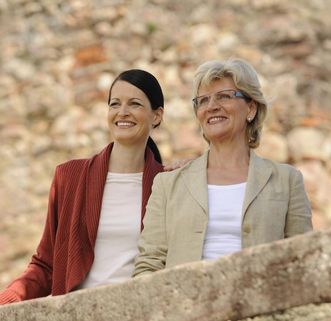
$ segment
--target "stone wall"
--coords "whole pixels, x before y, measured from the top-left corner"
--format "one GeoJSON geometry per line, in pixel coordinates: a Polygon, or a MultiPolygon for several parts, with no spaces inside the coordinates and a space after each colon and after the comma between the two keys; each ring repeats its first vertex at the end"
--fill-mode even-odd
{"type": "Polygon", "coordinates": [[[214,261],[203,261],[190,263],[118,284],[77,291],[66,295],[32,300],[0,307],[0,319],[8,321],[96,321],[207,321],[246,321],[250,320],[259,321],[285,320],[298,321],[331,321],[331,229],[327,232],[313,232],[268,244],[252,247],[214,261]]]}
{"type": "Polygon", "coordinates": [[[314,213],[314,227],[320,229],[331,226],[331,201],[329,195],[331,187],[331,137],[330,128],[331,22],[329,15],[331,4],[330,0],[222,0],[199,1],[195,0],[133,0],[0,0],[0,114],[0,289],[23,270],[37,245],[45,218],[48,191],[56,164],[72,158],[87,157],[100,150],[109,140],[106,124],[107,107],[106,103],[108,87],[117,73],[127,68],[146,68],[158,77],[164,89],[166,101],[164,124],[154,134],[166,163],[179,158],[197,156],[206,148],[193,114],[190,101],[192,76],[196,67],[206,60],[238,56],[250,61],[260,73],[264,89],[271,102],[269,117],[265,127],[260,154],[278,161],[291,163],[302,170],[314,213]]]}

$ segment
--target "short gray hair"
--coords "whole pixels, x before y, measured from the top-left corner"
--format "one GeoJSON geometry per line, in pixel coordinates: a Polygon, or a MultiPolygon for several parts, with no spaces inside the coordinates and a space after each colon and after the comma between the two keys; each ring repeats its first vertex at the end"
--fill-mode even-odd
{"type": "Polygon", "coordinates": [[[257,112],[253,120],[247,124],[246,135],[249,147],[251,148],[255,148],[259,146],[262,128],[267,112],[267,102],[261,90],[260,82],[256,71],[249,63],[242,59],[236,58],[232,58],[225,61],[217,61],[215,60],[206,62],[198,67],[195,73],[193,83],[193,93],[194,97],[198,96],[198,92],[201,85],[207,86],[214,80],[225,78],[225,77],[232,78],[236,87],[253,100],[254,100],[257,106],[257,112]]]}

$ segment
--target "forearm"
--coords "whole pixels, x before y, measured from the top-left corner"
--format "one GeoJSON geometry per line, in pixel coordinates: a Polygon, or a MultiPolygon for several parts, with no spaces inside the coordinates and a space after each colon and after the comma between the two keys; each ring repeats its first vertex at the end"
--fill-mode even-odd
{"type": "Polygon", "coordinates": [[[4,291],[0,292],[0,305],[5,304],[42,297],[49,295],[51,291],[51,274],[45,268],[32,263],[30,263],[26,271],[18,278],[11,283],[4,291]]]}
{"type": "Polygon", "coordinates": [[[133,275],[133,277],[145,275],[161,270],[165,268],[166,252],[166,248],[159,248],[157,249],[154,245],[154,250],[141,244],[144,242],[141,239],[139,249],[140,253],[135,261],[135,269],[133,275]]]}
{"type": "Polygon", "coordinates": [[[55,205],[56,199],[55,180],[54,178],[50,193],[48,214],[42,237],[35,254],[27,268],[23,274],[12,282],[9,285],[4,291],[0,292],[0,304],[4,304],[26,300],[49,295],[51,292],[52,284],[53,262],[54,241],[56,232],[55,215],[55,205]]]}

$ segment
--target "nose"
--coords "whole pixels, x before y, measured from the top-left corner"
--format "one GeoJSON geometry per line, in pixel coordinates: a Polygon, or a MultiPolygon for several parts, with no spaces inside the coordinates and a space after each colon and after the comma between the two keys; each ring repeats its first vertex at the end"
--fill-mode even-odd
{"type": "Polygon", "coordinates": [[[118,114],[124,116],[124,115],[128,115],[129,113],[129,106],[127,104],[123,103],[123,105],[122,103],[118,111],[118,114]]]}
{"type": "Polygon", "coordinates": [[[218,104],[214,98],[214,95],[211,95],[209,98],[207,106],[207,111],[212,111],[220,109],[220,105],[218,104]]]}

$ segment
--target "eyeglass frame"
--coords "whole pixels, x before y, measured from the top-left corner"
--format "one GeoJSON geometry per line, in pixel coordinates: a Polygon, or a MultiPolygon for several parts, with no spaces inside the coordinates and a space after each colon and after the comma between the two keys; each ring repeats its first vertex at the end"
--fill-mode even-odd
{"type": "Polygon", "coordinates": [[[224,90],[219,91],[206,95],[196,96],[196,97],[192,99],[192,102],[194,110],[196,111],[201,107],[197,106],[197,99],[200,98],[204,97],[208,97],[208,101],[207,105],[209,104],[211,97],[212,97],[217,94],[224,92],[232,92],[233,94],[230,99],[231,100],[235,98],[239,98],[243,99],[247,101],[251,101],[253,99],[239,90],[231,89],[226,89],[224,90]]]}

